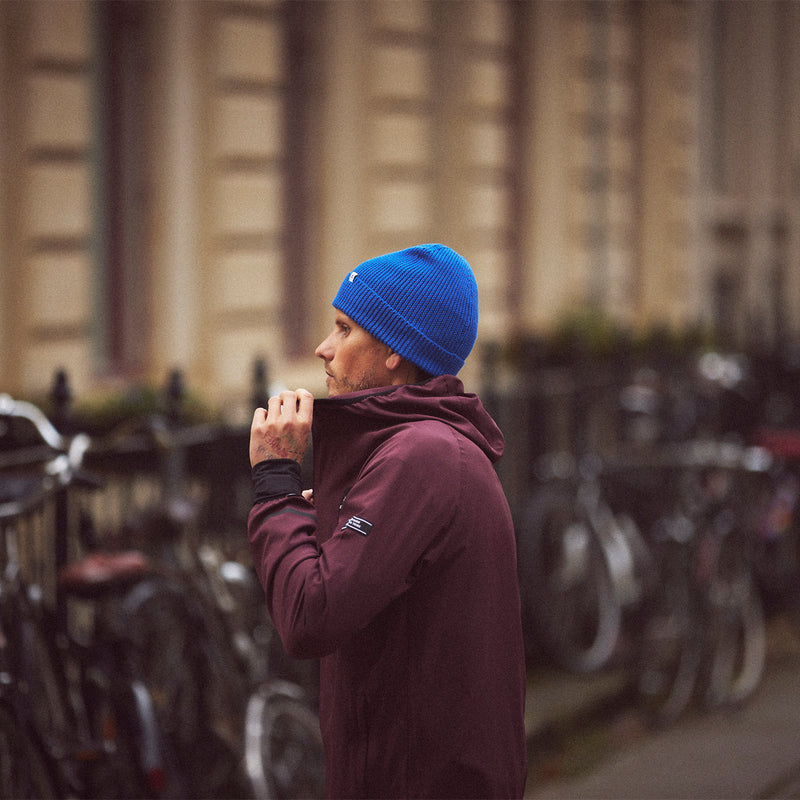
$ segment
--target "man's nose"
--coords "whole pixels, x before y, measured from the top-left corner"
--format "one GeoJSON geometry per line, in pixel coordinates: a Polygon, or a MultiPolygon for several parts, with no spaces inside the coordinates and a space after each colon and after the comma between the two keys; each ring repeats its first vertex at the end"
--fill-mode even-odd
{"type": "Polygon", "coordinates": [[[317,347],[315,351],[315,356],[320,358],[326,361],[330,360],[332,356],[332,349],[329,344],[330,336],[329,336],[320,343],[317,347]]]}

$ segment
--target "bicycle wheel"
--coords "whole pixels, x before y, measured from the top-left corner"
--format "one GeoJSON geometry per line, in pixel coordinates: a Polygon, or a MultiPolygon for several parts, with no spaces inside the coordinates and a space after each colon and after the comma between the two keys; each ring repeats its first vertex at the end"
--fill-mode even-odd
{"type": "Polygon", "coordinates": [[[766,635],[763,605],[744,557],[745,550],[739,536],[728,536],[721,545],[715,571],[706,594],[706,661],[704,673],[703,701],[708,708],[740,703],[749,698],[759,685],[764,673],[766,654],[766,635]]]}
{"type": "Polygon", "coordinates": [[[56,654],[53,649],[53,631],[47,636],[35,611],[18,602],[16,606],[19,637],[19,673],[23,692],[29,696],[31,703],[30,711],[35,727],[45,738],[48,749],[62,751],[76,744],[72,740],[75,730],[74,717],[67,701],[68,693],[65,680],[57,667],[56,654]]]}
{"type": "Polygon", "coordinates": [[[518,564],[528,653],[538,645],[558,664],[572,672],[583,673],[599,670],[610,660],[618,643],[622,622],[622,611],[602,548],[588,520],[581,514],[575,493],[562,486],[547,486],[534,495],[518,539],[518,564]]]}
{"type": "Polygon", "coordinates": [[[698,614],[689,579],[682,546],[676,542],[656,548],[654,562],[658,565],[659,573],[639,612],[638,647],[633,677],[634,689],[638,707],[651,725],[666,726],[676,721],[689,705],[693,696],[701,655],[701,638],[698,631],[698,614]]]}
{"type": "Polygon", "coordinates": [[[25,701],[22,707],[26,722],[34,733],[47,758],[57,766],[55,774],[63,793],[79,791],[81,787],[80,764],[73,752],[82,745],[76,740],[78,729],[65,674],[60,665],[59,654],[55,642],[55,624],[45,610],[27,597],[28,588],[16,581],[0,587],[0,628],[2,671],[14,676],[15,686],[25,701]]]}
{"type": "Polygon", "coordinates": [[[325,798],[325,762],[318,717],[304,701],[295,687],[284,688],[283,682],[273,682],[263,687],[251,697],[247,708],[245,760],[248,775],[256,800],[291,800],[297,798],[325,798]]]}
{"type": "Polygon", "coordinates": [[[152,701],[142,683],[129,679],[110,664],[87,666],[83,687],[91,728],[97,738],[100,749],[99,757],[89,767],[87,780],[89,796],[121,800],[135,797],[154,798],[163,796],[167,777],[163,744],[157,727],[152,701]]]}
{"type": "Polygon", "coordinates": [[[229,649],[219,642],[211,624],[212,619],[193,607],[192,600],[179,585],[169,582],[150,581],[136,586],[123,603],[125,634],[135,674],[141,677],[154,701],[156,716],[167,746],[174,755],[189,792],[194,797],[222,797],[236,785],[242,752],[242,726],[247,698],[239,668],[229,649]]]}
{"type": "Polygon", "coordinates": [[[50,800],[61,796],[47,760],[41,748],[36,740],[5,705],[0,705],[0,799],[5,800],[50,800]]]}

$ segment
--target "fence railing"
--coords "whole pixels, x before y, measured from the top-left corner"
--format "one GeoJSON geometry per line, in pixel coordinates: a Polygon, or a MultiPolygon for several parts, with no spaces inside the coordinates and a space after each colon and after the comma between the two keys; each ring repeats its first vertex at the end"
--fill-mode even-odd
{"type": "Polygon", "coordinates": [[[757,354],[723,353],[693,349],[678,353],[655,350],[634,352],[625,347],[593,357],[582,351],[562,354],[557,358],[522,357],[509,364],[498,348],[489,347],[483,353],[482,395],[486,404],[506,436],[506,454],[497,467],[513,511],[524,505],[537,481],[537,463],[542,456],[559,451],[575,456],[685,441],[701,438],[748,440],[760,425],[800,427],[800,359],[791,360],[783,351],[757,354]]]}
{"type": "MultiPolygon", "coordinates": [[[[497,466],[513,512],[523,507],[537,481],[537,464],[541,456],[558,451],[572,454],[603,453],[630,442],[679,441],[705,435],[717,437],[733,434],[743,437],[778,407],[797,417],[800,406],[800,369],[779,354],[723,355],[692,350],[678,353],[655,350],[634,352],[627,346],[595,356],[579,349],[544,358],[534,347],[511,364],[499,347],[488,346],[482,352],[481,396],[506,436],[506,453],[497,466]]],[[[112,443],[101,434],[87,455],[86,466],[104,476],[108,486],[96,499],[98,517],[108,530],[119,529],[126,514],[182,482],[201,509],[201,527],[215,536],[241,538],[251,499],[248,454],[249,427],[192,421],[187,412],[188,395],[181,372],[171,371],[153,409],[141,418],[160,429],[130,426],[126,434],[112,443]]],[[[61,431],[69,433],[84,429],[88,422],[76,416],[67,374],[58,372],[51,389],[48,416],[61,431]]],[[[251,396],[253,407],[267,403],[269,372],[265,360],[259,360],[253,365],[251,396]]],[[[6,456],[0,432],[0,470],[6,456]]]]}

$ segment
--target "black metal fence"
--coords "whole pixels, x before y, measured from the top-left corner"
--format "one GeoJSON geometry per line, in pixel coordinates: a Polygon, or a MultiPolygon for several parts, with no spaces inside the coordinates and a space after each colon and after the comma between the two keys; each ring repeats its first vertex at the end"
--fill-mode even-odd
{"type": "MultiPolygon", "coordinates": [[[[659,346],[636,350],[623,342],[598,354],[576,346],[553,353],[530,341],[509,354],[508,348],[486,347],[482,353],[482,398],[506,436],[506,454],[497,467],[514,513],[523,507],[537,481],[537,465],[542,455],[562,451],[575,455],[606,452],[624,447],[685,440],[700,436],[748,438],[760,423],[781,426],[800,423],[800,361],[789,348],[764,354],[722,354],[689,348],[678,352],[659,346]]],[[[105,532],[123,530],[126,516],[166,495],[183,491],[201,511],[198,528],[233,548],[245,546],[245,523],[251,500],[248,448],[249,428],[196,418],[180,371],[171,372],[162,390],[151,396],[147,409],[132,404],[128,412],[121,408],[114,419],[82,416],[74,403],[67,374],[57,373],[44,411],[64,434],[87,431],[94,436],[94,446],[88,451],[85,467],[103,477],[107,487],[94,500],[95,512],[105,532]]],[[[264,360],[254,363],[251,399],[253,407],[267,403],[268,370],[264,360]]],[[[12,439],[30,449],[37,444],[27,432],[0,430],[0,459],[12,439]]]]}
{"type": "Polygon", "coordinates": [[[767,352],[725,353],[693,347],[677,349],[658,345],[635,349],[624,341],[596,354],[580,347],[565,348],[553,355],[535,341],[516,347],[510,359],[504,348],[488,347],[483,351],[483,399],[506,436],[506,454],[497,467],[513,512],[521,509],[538,481],[538,465],[543,455],[561,451],[576,456],[588,453],[619,455],[620,450],[638,450],[663,444],[707,438],[716,440],[731,439],[750,444],[761,427],[785,428],[800,427],[800,350],[787,346],[767,352]]]}

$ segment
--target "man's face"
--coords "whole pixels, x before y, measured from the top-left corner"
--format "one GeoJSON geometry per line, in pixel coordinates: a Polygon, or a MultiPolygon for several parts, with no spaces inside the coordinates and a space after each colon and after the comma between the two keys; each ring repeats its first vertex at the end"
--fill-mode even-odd
{"type": "Polygon", "coordinates": [[[336,310],[333,330],[317,348],[314,354],[325,361],[326,380],[329,397],[360,390],[392,385],[392,375],[386,365],[386,361],[391,352],[390,348],[379,341],[342,312],[336,310]]]}

